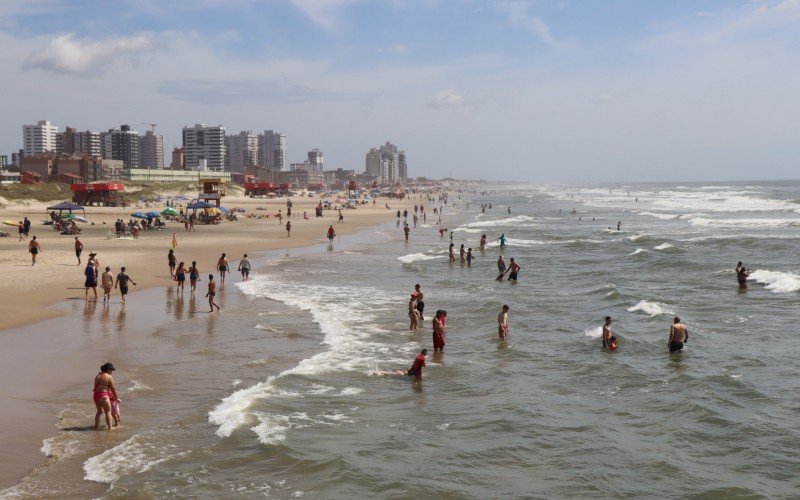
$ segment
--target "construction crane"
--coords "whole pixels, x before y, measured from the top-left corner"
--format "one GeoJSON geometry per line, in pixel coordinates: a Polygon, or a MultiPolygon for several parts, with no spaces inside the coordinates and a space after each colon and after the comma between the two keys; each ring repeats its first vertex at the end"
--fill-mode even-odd
{"type": "Polygon", "coordinates": [[[151,131],[154,133],[157,126],[157,124],[153,123],[141,122],[141,124],[147,125],[151,127],[151,131]]]}

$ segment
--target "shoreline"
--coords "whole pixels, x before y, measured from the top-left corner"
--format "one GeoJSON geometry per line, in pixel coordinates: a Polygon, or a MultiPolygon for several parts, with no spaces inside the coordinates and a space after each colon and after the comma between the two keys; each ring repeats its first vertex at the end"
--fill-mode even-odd
{"type": "MultiPolygon", "coordinates": [[[[4,442],[16,452],[5,454],[10,459],[0,467],[0,488],[13,488],[37,469],[46,465],[49,459],[40,449],[44,440],[53,437],[51,425],[56,422],[60,411],[64,406],[61,396],[75,392],[77,387],[85,384],[86,363],[102,358],[93,345],[86,352],[75,332],[92,336],[90,324],[74,325],[82,319],[87,324],[90,310],[115,308],[118,316],[126,309],[119,304],[119,295],[112,295],[112,303],[104,307],[102,301],[85,300],[79,290],[69,292],[77,297],[64,297],[48,304],[46,311],[25,315],[15,322],[4,321],[0,335],[7,355],[22,354],[4,361],[2,370],[8,383],[0,387],[7,399],[15,401],[11,410],[3,416],[4,442]],[[25,391],[17,390],[19,374],[31,370],[38,375],[32,383],[25,383],[25,391]],[[73,330],[74,344],[62,337],[65,331],[73,330]],[[57,361],[50,367],[41,366],[49,356],[57,361]],[[48,349],[36,349],[43,342],[48,345],[48,349]],[[57,381],[59,387],[54,388],[51,381],[57,381]],[[53,351],[59,343],[66,344],[53,351]]],[[[332,211],[316,224],[298,224],[298,235],[287,239],[281,226],[272,221],[273,229],[265,228],[269,234],[284,233],[284,238],[237,241],[238,249],[245,245],[254,263],[254,270],[261,269],[269,253],[293,249],[311,250],[324,244],[322,229],[335,222],[332,211]],[[260,249],[252,250],[259,243],[260,249]]],[[[133,288],[127,306],[127,316],[141,307],[155,304],[153,297],[174,293],[175,281],[169,281],[165,256],[163,251],[163,275],[141,277],[133,274],[135,268],[128,265],[131,274],[141,286],[133,288]],[[151,298],[140,302],[145,297],[151,298]]],[[[359,214],[345,211],[345,223],[334,226],[340,235],[351,235],[378,227],[394,219],[394,212],[381,207],[359,214]]],[[[187,252],[187,245],[203,257],[198,258],[201,274],[206,274],[211,267],[208,262],[203,266],[200,259],[216,259],[216,251],[183,244],[178,232],[179,244],[176,253],[187,252]]],[[[205,282],[199,282],[197,296],[197,311],[205,310],[205,282]]],[[[103,268],[110,261],[109,257],[102,259],[103,253],[114,255],[111,251],[99,251],[103,268]]],[[[35,307],[41,307],[41,302],[52,297],[52,293],[39,296],[35,307]]],[[[153,252],[149,251],[144,255],[139,255],[135,262],[153,258],[153,252]]],[[[230,267],[235,270],[239,258],[231,258],[230,267]]],[[[158,241],[172,240],[170,231],[158,241]]],[[[232,286],[240,280],[238,273],[234,272],[232,286]]],[[[203,238],[203,245],[222,245],[209,241],[203,238]]],[[[145,330],[157,328],[157,323],[142,327],[145,330]]],[[[224,241],[227,249],[231,246],[231,237],[224,241]]],[[[234,294],[241,300],[244,294],[236,290],[234,294]]],[[[27,300],[23,293],[19,295],[16,300],[27,300]]],[[[180,322],[179,318],[170,320],[168,324],[180,322]]],[[[210,229],[226,228],[225,223],[210,229]]],[[[217,231],[221,237],[225,237],[225,231],[217,231]]],[[[208,226],[200,226],[199,232],[208,226]]],[[[87,413],[86,421],[92,420],[87,413]]],[[[83,267],[72,266],[82,271],[83,267]]]]}

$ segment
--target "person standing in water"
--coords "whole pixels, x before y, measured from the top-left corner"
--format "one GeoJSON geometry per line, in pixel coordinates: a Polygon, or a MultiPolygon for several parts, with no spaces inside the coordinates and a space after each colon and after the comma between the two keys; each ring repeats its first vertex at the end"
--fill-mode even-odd
{"type": "Polygon", "coordinates": [[[244,254],[242,259],[239,264],[238,269],[242,276],[242,281],[247,282],[249,278],[249,274],[251,267],[251,262],[247,254],[244,254]]]}
{"type": "Polygon", "coordinates": [[[670,353],[683,352],[684,344],[688,342],[688,330],[686,326],[682,324],[680,318],[676,316],[673,321],[670,331],[668,344],[670,353]]]}
{"type": "Polygon", "coordinates": [[[498,315],[498,332],[500,340],[506,340],[509,330],[508,313],[510,309],[508,305],[503,305],[502,310],[498,315]]]}
{"type": "Polygon", "coordinates": [[[416,284],[414,293],[416,294],[416,310],[418,311],[420,320],[424,320],[424,312],[425,304],[424,299],[425,295],[422,289],[420,284],[416,284]]]}
{"type": "Polygon", "coordinates": [[[737,278],[739,286],[739,289],[747,289],[747,279],[751,273],[744,266],[738,267],[737,278]]]}
{"type": "Polygon", "coordinates": [[[407,376],[414,376],[416,382],[421,382],[423,378],[423,368],[426,366],[425,361],[426,361],[427,349],[422,349],[419,355],[416,356],[411,368],[406,372],[407,376]]]}
{"type": "Polygon", "coordinates": [[[406,222],[404,225],[404,231],[405,241],[408,242],[409,240],[410,228],[408,223],[406,222]]]}
{"type": "Polygon", "coordinates": [[[618,221],[617,226],[617,231],[620,231],[621,229],[621,221],[618,221]]]}
{"type": "Polygon", "coordinates": [[[510,216],[511,212],[511,207],[509,206],[507,210],[507,212],[510,216]]]}
{"type": "Polygon", "coordinates": [[[224,284],[227,271],[229,270],[228,261],[226,257],[226,253],[222,253],[222,254],[217,264],[217,269],[219,273],[220,277],[221,283],[224,284]]]}
{"type": "Polygon", "coordinates": [[[466,261],[466,254],[465,245],[463,244],[461,244],[460,249],[460,261],[463,265],[466,261]]]}
{"type": "Polygon", "coordinates": [[[449,261],[450,263],[454,263],[455,262],[454,247],[454,243],[451,242],[449,246],[449,261]]]}
{"type": "MultiPolygon", "coordinates": [[[[106,267],[105,271],[102,275],[101,280],[101,285],[103,289],[104,294],[103,298],[103,302],[110,301],[110,295],[112,288],[113,290],[114,277],[110,270],[110,267],[106,267]]],[[[88,288],[87,290],[87,297],[88,295],[88,288]]]]}
{"type": "Polygon", "coordinates": [[[603,348],[609,348],[609,342],[612,337],[612,332],[610,327],[613,319],[609,316],[605,316],[605,323],[602,328],[602,342],[603,348]]]}
{"type": "Polygon", "coordinates": [[[410,321],[410,330],[415,332],[418,328],[419,324],[419,314],[417,310],[417,301],[416,303],[417,294],[412,292],[408,305],[408,313],[410,321]]]}
{"type": "Polygon", "coordinates": [[[190,287],[190,291],[192,294],[196,291],[196,287],[199,276],[199,270],[197,267],[196,261],[193,261],[189,269],[190,287]]]}
{"type": "Polygon", "coordinates": [[[215,306],[219,312],[220,308],[215,302],[214,298],[216,294],[216,283],[214,282],[214,278],[213,274],[209,274],[208,293],[207,291],[206,297],[208,298],[210,307],[210,312],[214,311],[215,306]]]}
{"type": "Polygon", "coordinates": [[[485,234],[481,236],[480,240],[479,247],[482,252],[485,251],[487,242],[487,237],[485,234]]]}
{"type": "Polygon", "coordinates": [[[471,246],[467,251],[466,258],[467,266],[470,267],[471,267],[471,263],[473,259],[472,250],[471,246]]]}
{"type": "Polygon", "coordinates": [[[507,242],[507,238],[503,232],[498,240],[499,243],[501,248],[503,248],[505,247],[507,242]]]}
{"type": "Polygon", "coordinates": [[[332,243],[336,235],[335,231],[332,225],[330,225],[328,230],[327,233],[327,239],[328,237],[330,243],[332,243]]]}
{"type": "Polygon", "coordinates": [[[498,257],[497,263],[497,267],[500,274],[499,275],[497,279],[502,280],[506,270],[506,264],[502,254],[498,257]]]}
{"type": "Polygon", "coordinates": [[[108,432],[112,429],[111,416],[111,402],[112,398],[120,402],[116,389],[112,374],[115,369],[111,363],[105,363],[100,368],[100,372],[95,376],[93,391],[93,399],[96,409],[94,430],[100,430],[100,419],[104,414],[108,432]]]}
{"type": "Polygon", "coordinates": [[[443,352],[446,335],[443,317],[444,317],[444,311],[438,309],[433,320],[433,340],[434,352],[443,352]]]}
{"type": "Polygon", "coordinates": [[[508,277],[508,281],[512,281],[516,282],[517,280],[518,273],[521,269],[519,265],[516,263],[513,257],[510,260],[510,264],[508,270],[509,275],[508,277]]]}

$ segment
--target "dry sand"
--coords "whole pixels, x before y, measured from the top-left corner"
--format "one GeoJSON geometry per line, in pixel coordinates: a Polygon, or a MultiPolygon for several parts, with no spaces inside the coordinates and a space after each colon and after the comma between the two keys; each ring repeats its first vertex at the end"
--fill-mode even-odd
{"type": "MultiPolygon", "coordinates": [[[[82,231],[79,237],[84,246],[82,265],[78,265],[74,252],[74,236],[60,235],[42,222],[48,219],[45,203],[9,206],[0,210],[0,220],[20,221],[26,216],[32,221],[30,236],[36,235],[42,249],[35,267],[31,265],[31,256],[28,252],[28,241],[19,241],[16,227],[2,226],[2,230],[10,232],[12,237],[0,238],[0,297],[0,329],[28,324],[61,314],[49,306],[57,301],[84,296],[84,268],[89,252],[96,252],[102,269],[109,265],[115,276],[121,266],[126,266],[127,272],[137,284],[132,291],[154,286],[168,284],[170,280],[167,255],[175,231],[178,243],[175,253],[179,261],[184,261],[187,267],[196,260],[202,275],[213,271],[221,254],[225,252],[234,272],[243,254],[264,250],[301,247],[324,241],[328,225],[333,224],[337,234],[348,234],[377,223],[393,219],[397,208],[408,207],[409,202],[389,201],[392,211],[385,209],[385,202],[344,210],[345,223],[338,224],[335,212],[326,209],[322,218],[314,218],[314,209],[320,198],[293,198],[292,237],[288,238],[284,226],[274,216],[280,208],[286,214],[286,199],[264,200],[240,197],[225,199],[224,206],[245,208],[248,214],[264,217],[260,219],[239,217],[239,221],[224,221],[218,225],[196,225],[196,232],[185,232],[183,224],[169,222],[165,231],[143,231],[138,240],[109,238],[108,233],[113,233],[115,220],[121,218],[126,221],[137,208],[87,208],[86,217],[93,224],[78,223],[82,231]],[[304,220],[302,214],[308,212],[310,219],[304,220]],[[261,206],[268,210],[255,210],[261,206]]],[[[157,212],[165,207],[153,207],[157,212]]]]}

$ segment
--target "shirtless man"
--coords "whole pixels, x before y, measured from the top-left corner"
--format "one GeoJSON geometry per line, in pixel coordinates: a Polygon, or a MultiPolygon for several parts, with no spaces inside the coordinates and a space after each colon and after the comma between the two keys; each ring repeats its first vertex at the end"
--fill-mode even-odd
{"type": "Polygon", "coordinates": [[[121,270],[116,277],[115,288],[119,288],[121,295],[121,303],[125,305],[127,293],[129,289],[128,282],[132,283],[133,285],[137,284],[130,277],[126,272],[126,267],[121,267],[121,270]]]}
{"type": "Polygon", "coordinates": [[[115,369],[111,363],[105,363],[100,368],[100,372],[95,378],[93,392],[93,400],[96,406],[95,424],[94,429],[99,431],[100,419],[104,413],[108,431],[112,430],[111,417],[111,399],[119,400],[112,374],[115,369]]]}
{"type": "Polygon", "coordinates": [[[433,340],[434,352],[443,352],[445,344],[445,339],[446,335],[445,328],[443,320],[444,312],[443,310],[438,310],[434,319],[433,320],[433,340]]]}
{"type": "Polygon", "coordinates": [[[487,237],[484,233],[480,239],[479,247],[482,252],[485,251],[487,242],[487,237]]]}
{"type": "Polygon", "coordinates": [[[743,266],[737,267],[737,278],[739,285],[739,289],[747,289],[747,279],[750,275],[750,271],[748,270],[743,266]]]}
{"type": "MultiPolygon", "coordinates": [[[[103,289],[104,294],[103,298],[103,302],[110,301],[110,294],[113,287],[114,277],[110,270],[110,267],[106,267],[104,272],[101,277],[101,285],[103,289]]],[[[88,294],[88,288],[87,290],[87,296],[88,294]]]]}
{"type": "Polygon", "coordinates": [[[423,367],[425,367],[425,358],[427,354],[427,349],[422,349],[419,355],[416,356],[411,368],[406,372],[407,376],[414,376],[416,382],[421,382],[423,378],[423,367]]]}
{"type": "Polygon", "coordinates": [[[451,263],[455,262],[454,247],[454,243],[451,242],[449,246],[449,262],[451,263]]]}
{"type": "Polygon", "coordinates": [[[206,297],[208,298],[210,307],[210,312],[214,311],[215,306],[219,312],[220,308],[215,302],[214,298],[216,294],[216,284],[214,281],[214,275],[209,273],[208,293],[207,291],[206,297]]]}
{"type": "Polygon", "coordinates": [[[508,281],[512,281],[516,282],[517,280],[518,273],[521,269],[519,265],[516,263],[513,257],[510,260],[510,264],[508,270],[509,275],[508,277],[508,281]]]}
{"type": "Polygon", "coordinates": [[[420,320],[424,320],[424,314],[423,316],[425,306],[424,299],[424,293],[422,289],[420,284],[416,284],[414,293],[416,294],[416,309],[419,314],[420,320]]]}
{"type": "Polygon", "coordinates": [[[461,244],[460,249],[460,260],[461,264],[462,264],[466,263],[466,252],[465,245],[463,244],[461,244]]]}
{"type": "Polygon", "coordinates": [[[82,242],[81,243],[79,239],[76,235],[75,240],[75,242],[74,247],[76,256],[78,261],[77,265],[81,265],[81,254],[83,250],[84,246],[82,242]]]}
{"type": "Polygon", "coordinates": [[[29,251],[32,257],[32,266],[35,266],[36,260],[37,255],[41,252],[41,248],[36,236],[33,236],[29,244],[29,251]]]}
{"type": "Polygon", "coordinates": [[[679,317],[675,317],[673,321],[673,325],[671,326],[668,345],[670,353],[682,352],[684,344],[688,342],[688,331],[686,326],[682,324],[679,317]]]}
{"type": "Polygon", "coordinates": [[[417,299],[417,294],[412,292],[408,305],[408,313],[410,321],[410,330],[415,332],[418,328],[419,322],[419,315],[416,308],[417,306],[416,297],[417,299]]]}
{"type": "Polygon", "coordinates": [[[509,305],[503,305],[502,310],[498,315],[498,332],[500,340],[506,340],[509,330],[509,324],[508,317],[509,305]]]}
{"type": "Polygon", "coordinates": [[[410,228],[407,222],[406,222],[404,226],[404,231],[405,241],[408,242],[409,240],[410,228]]]}
{"type": "Polygon", "coordinates": [[[602,342],[603,348],[608,348],[610,340],[612,336],[612,332],[610,327],[613,319],[609,316],[605,316],[605,323],[602,328],[602,342]]]}

